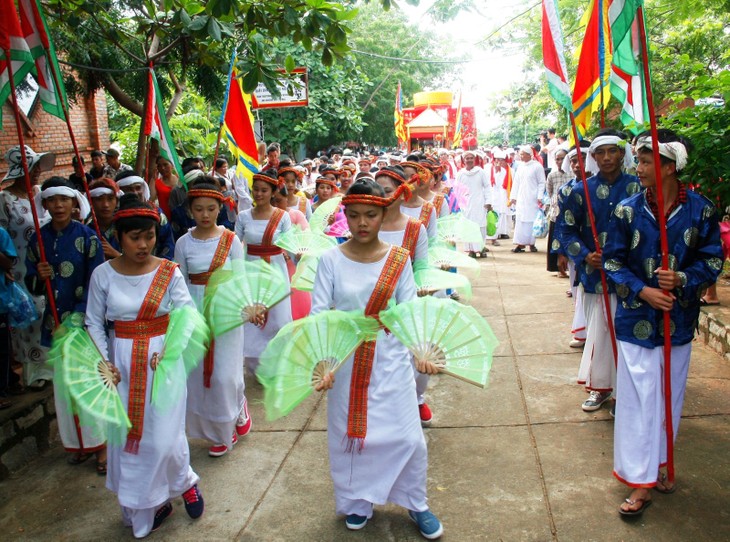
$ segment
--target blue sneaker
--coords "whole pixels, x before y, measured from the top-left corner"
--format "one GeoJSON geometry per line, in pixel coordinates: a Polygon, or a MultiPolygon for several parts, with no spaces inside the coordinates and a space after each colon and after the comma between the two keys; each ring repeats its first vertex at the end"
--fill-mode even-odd
{"type": "Polygon", "coordinates": [[[440,538],[443,533],[443,527],[441,523],[430,510],[428,510],[421,512],[409,511],[409,516],[417,525],[421,535],[428,540],[432,540],[440,538]]]}
{"type": "Polygon", "coordinates": [[[202,494],[198,488],[198,484],[195,484],[182,495],[188,515],[193,519],[199,518],[204,513],[204,502],[202,494]]]}
{"type": "Polygon", "coordinates": [[[165,520],[173,513],[173,509],[172,504],[168,502],[157,510],[155,514],[152,527],[151,532],[157,531],[165,520]]]}
{"type": "Polygon", "coordinates": [[[347,529],[352,530],[359,530],[365,527],[368,521],[367,517],[354,514],[351,514],[346,517],[346,522],[345,522],[347,529]]]}

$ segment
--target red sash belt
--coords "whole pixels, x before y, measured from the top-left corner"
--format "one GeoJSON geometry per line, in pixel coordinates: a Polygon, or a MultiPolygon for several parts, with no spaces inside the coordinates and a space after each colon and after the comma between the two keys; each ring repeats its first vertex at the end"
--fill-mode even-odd
{"type": "Polygon", "coordinates": [[[247,247],[247,253],[250,255],[261,257],[266,259],[277,255],[283,254],[283,249],[275,245],[260,245],[249,244],[247,247]]]}

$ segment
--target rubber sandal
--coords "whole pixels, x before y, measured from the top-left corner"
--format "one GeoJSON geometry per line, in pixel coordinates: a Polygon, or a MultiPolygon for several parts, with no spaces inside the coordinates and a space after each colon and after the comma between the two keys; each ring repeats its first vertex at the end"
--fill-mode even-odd
{"type": "Polygon", "coordinates": [[[676,490],[676,483],[669,487],[665,485],[667,481],[667,477],[664,473],[660,473],[660,474],[657,480],[657,485],[653,488],[658,492],[664,494],[673,494],[676,490]]]}
{"type": "Polygon", "coordinates": [[[638,509],[632,510],[625,510],[619,507],[619,513],[623,516],[638,516],[642,514],[652,503],[651,499],[641,499],[632,500],[626,497],[625,502],[632,506],[638,503],[641,503],[641,505],[638,509]]]}
{"type": "Polygon", "coordinates": [[[107,461],[101,461],[96,463],[96,471],[98,475],[102,476],[106,476],[107,472],[107,461]]]}
{"type": "Polygon", "coordinates": [[[94,455],[90,453],[76,453],[67,459],[68,464],[73,465],[79,465],[85,462],[94,455]]]}
{"type": "Polygon", "coordinates": [[[514,247],[516,248],[511,249],[511,252],[516,253],[523,253],[525,252],[524,248],[514,247]]]}

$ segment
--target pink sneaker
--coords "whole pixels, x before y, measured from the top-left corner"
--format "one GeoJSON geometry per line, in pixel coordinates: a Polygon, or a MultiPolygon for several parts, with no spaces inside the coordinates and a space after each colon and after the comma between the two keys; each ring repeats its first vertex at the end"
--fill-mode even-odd
{"type": "Polygon", "coordinates": [[[247,400],[245,400],[243,407],[236,422],[236,433],[238,437],[242,437],[246,435],[250,432],[252,425],[252,421],[248,409],[247,400]]]}
{"type": "Polygon", "coordinates": [[[228,447],[223,444],[219,444],[209,448],[209,456],[214,457],[219,457],[225,455],[228,451],[228,447]]]}

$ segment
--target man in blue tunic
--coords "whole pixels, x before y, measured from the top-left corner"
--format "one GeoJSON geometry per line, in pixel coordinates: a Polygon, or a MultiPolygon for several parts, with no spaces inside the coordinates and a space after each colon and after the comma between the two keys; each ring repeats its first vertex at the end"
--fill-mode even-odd
{"type": "Polygon", "coordinates": [[[679,426],[694,332],[697,326],[701,299],[705,289],[716,280],[722,268],[723,258],[715,206],[704,197],[686,189],[677,174],[687,163],[687,147],[682,139],[669,130],[659,130],[663,208],[658,210],[652,141],[649,133],[640,135],[637,144],[638,176],[645,191],[621,202],[616,209],[612,232],[604,252],[604,267],[616,285],[619,304],[616,313],[616,332],[621,353],[617,370],[617,397],[614,436],[614,476],[634,490],[618,510],[623,515],[639,515],[651,503],[650,489],[670,494],[676,489],[661,470],[667,459],[667,435],[665,426],[664,367],[664,312],[670,312],[671,360],[671,393],[670,406],[674,439],[679,426]],[[669,269],[661,270],[660,232],[657,219],[660,211],[665,215],[669,252],[669,269]]]}
{"type": "Polygon", "coordinates": [[[608,318],[613,319],[616,301],[614,283],[608,280],[609,305],[605,304],[601,276],[601,251],[610,235],[611,229],[609,224],[617,203],[641,190],[637,177],[624,173],[624,169],[633,164],[633,158],[622,133],[607,129],[599,132],[588,150],[586,170],[599,172],[587,179],[599,245],[596,248],[588,217],[585,186],[582,181],[576,182],[565,202],[565,209],[560,227],[560,239],[569,257],[573,260],[583,291],[583,306],[586,323],[586,340],[578,376],[578,382],[585,385],[590,397],[582,404],[582,409],[587,412],[596,411],[611,397],[615,382],[615,344],[609,331],[608,318]]]}

